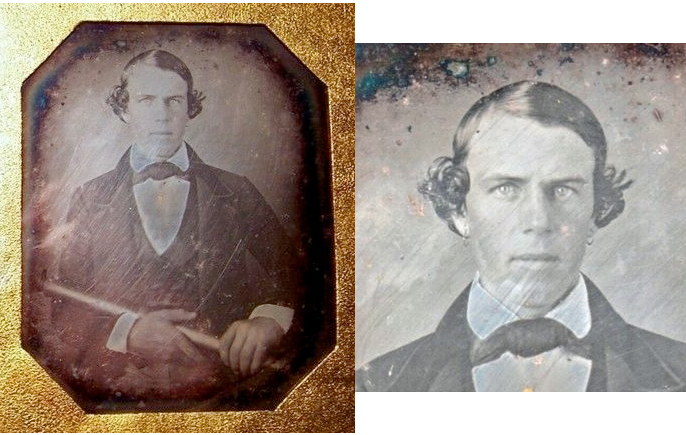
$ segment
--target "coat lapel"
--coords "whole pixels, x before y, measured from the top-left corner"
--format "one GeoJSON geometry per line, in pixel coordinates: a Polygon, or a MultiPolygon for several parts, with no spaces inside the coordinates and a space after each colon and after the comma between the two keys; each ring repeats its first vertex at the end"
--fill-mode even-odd
{"type": "Polygon", "coordinates": [[[460,295],[449,309],[439,324],[433,338],[431,347],[434,352],[434,356],[430,372],[435,373],[433,380],[429,387],[429,391],[474,391],[474,387],[471,370],[470,352],[474,339],[474,335],[468,324],[466,315],[469,296],[469,285],[460,295]]]}
{"type": "MultiPolygon", "coordinates": [[[[108,249],[117,246],[117,250],[110,250],[127,259],[135,258],[140,250],[142,243],[146,242],[132,190],[132,171],[129,161],[130,147],[120,160],[115,168],[113,182],[103,184],[106,188],[97,192],[94,201],[98,208],[97,213],[101,213],[107,216],[93,219],[94,222],[107,222],[116,231],[113,233],[106,233],[108,249]],[[143,238],[139,237],[139,228],[143,238]]],[[[102,232],[102,227],[94,229],[102,232]]]]}

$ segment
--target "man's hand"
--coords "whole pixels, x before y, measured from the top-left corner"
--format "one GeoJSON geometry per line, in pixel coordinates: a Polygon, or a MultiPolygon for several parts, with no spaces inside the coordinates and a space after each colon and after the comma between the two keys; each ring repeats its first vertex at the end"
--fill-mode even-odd
{"type": "Polygon", "coordinates": [[[225,365],[229,365],[235,373],[245,376],[255,374],[267,360],[270,351],[280,343],[285,333],[281,326],[273,319],[266,317],[257,317],[250,319],[237,321],[231,324],[221,338],[219,350],[221,358],[225,365]]]}
{"type": "Polygon", "coordinates": [[[167,361],[188,359],[195,362],[203,361],[203,357],[189,339],[174,326],[174,322],[188,321],[195,318],[195,313],[177,309],[165,309],[144,314],[137,320],[132,328],[128,338],[128,348],[134,353],[148,358],[167,362],[167,361]]]}

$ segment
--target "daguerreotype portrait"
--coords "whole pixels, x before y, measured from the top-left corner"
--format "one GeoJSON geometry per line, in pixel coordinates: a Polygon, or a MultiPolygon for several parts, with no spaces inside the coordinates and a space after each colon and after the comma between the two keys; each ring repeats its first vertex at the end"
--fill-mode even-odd
{"type": "Polygon", "coordinates": [[[677,391],[686,389],[686,300],[683,276],[684,210],[686,151],[683,144],[684,46],[654,44],[592,45],[369,45],[357,45],[356,160],[356,386],[358,391],[677,391]]]}
{"type": "Polygon", "coordinates": [[[23,85],[24,149],[23,234],[23,303],[22,340],[25,347],[86,412],[136,411],[273,409],[334,345],[333,239],[326,87],[263,25],[83,24],[79,26],[23,85]]]}

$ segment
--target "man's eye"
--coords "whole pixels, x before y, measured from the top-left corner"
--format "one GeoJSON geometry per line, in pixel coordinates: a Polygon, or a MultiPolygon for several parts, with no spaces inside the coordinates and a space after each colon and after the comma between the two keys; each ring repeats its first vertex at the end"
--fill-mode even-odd
{"type": "Polygon", "coordinates": [[[152,102],[152,98],[148,96],[144,97],[142,97],[137,100],[142,103],[149,104],[152,102]]]}
{"type": "Polygon", "coordinates": [[[505,198],[509,198],[516,194],[517,187],[510,183],[505,183],[495,187],[491,191],[497,195],[497,196],[505,198]]]}
{"type": "Polygon", "coordinates": [[[570,187],[566,186],[556,186],[553,191],[555,198],[562,200],[569,198],[576,191],[570,187]]]}
{"type": "Polygon", "coordinates": [[[177,98],[173,98],[169,100],[169,104],[172,105],[177,105],[181,103],[181,99],[177,98]]]}

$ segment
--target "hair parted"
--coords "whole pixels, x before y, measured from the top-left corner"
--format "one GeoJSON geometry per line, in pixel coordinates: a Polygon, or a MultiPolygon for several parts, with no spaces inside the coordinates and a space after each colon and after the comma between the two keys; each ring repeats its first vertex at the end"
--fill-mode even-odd
{"type": "Polygon", "coordinates": [[[601,125],[591,110],[577,97],[558,87],[544,82],[522,81],[502,87],[477,101],[467,112],[460,122],[453,140],[453,157],[438,157],[428,169],[426,178],[418,186],[418,191],[431,201],[438,216],[446,221],[451,230],[461,235],[451,219],[454,213],[464,214],[465,199],[470,187],[470,179],[466,164],[471,139],[478,131],[483,120],[497,112],[535,120],[546,126],[559,126],[564,127],[578,134],[593,151],[595,162],[593,178],[594,186],[594,202],[593,219],[598,228],[604,227],[621,214],[625,206],[623,192],[632,184],[633,180],[626,180],[626,170],[617,171],[613,165],[607,165],[607,142],[601,125]]]}
{"type": "Polygon", "coordinates": [[[177,74],[186,82],[188,90],[187,95],[187,101],[188,107],[187,112],[190,119],[196,117],[202,110],[202,102],[205,98],[202,92],[197,91],[193,87],[193,80],[191,72],[185,63],[180,59],[167,51],[154,49],[139,54],[131,59],[124,68],[119,85],[114,86],[106,101],[112,108],[114,112],[120,119],[124,120],[122,116],[127,110],[129,99],[129,94],[127,89],[128,81],[128,76],[132,68],[139,64],[151,65],[167,71],[171,71],[177,74]]]}

